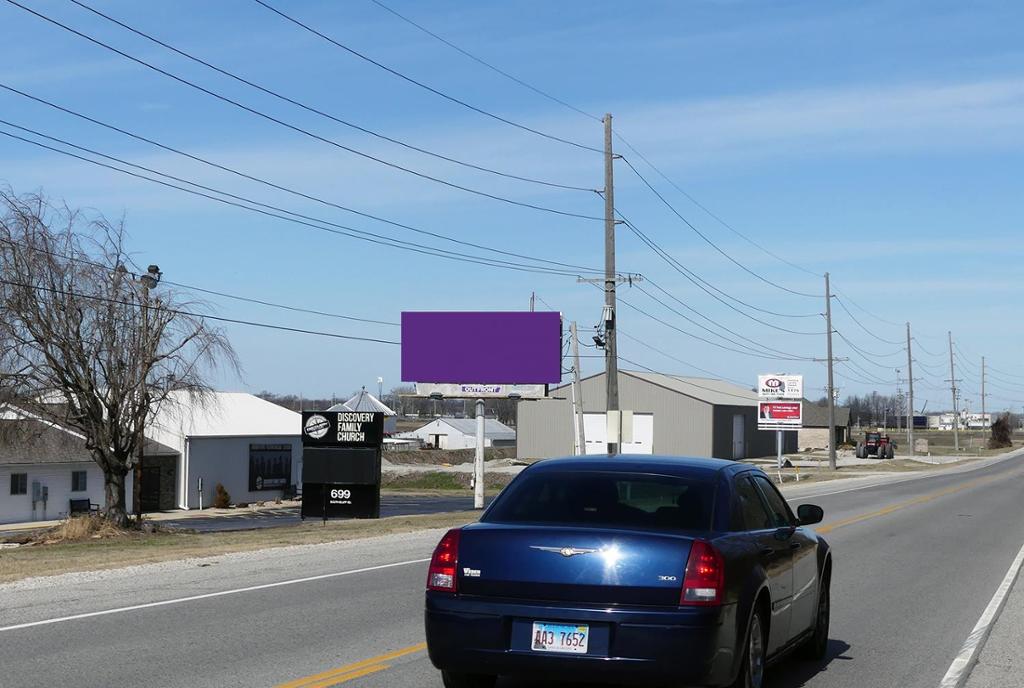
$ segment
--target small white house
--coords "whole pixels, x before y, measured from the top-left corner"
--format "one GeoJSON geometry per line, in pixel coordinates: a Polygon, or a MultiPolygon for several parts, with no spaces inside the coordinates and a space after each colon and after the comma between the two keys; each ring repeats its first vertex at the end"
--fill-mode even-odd
{"type": "MultiPolygon", "coordinates": [[[[398,437],[418,439],[424,443],[438,449],[450,450],[476,448],[477,419],[438,418],[433,421],[413,431],[402,433],[398,437]]],[[[516,431],[495,419],[486,419],[484,429],[485,447],[514,447],[516,442],[516,431]]]]}

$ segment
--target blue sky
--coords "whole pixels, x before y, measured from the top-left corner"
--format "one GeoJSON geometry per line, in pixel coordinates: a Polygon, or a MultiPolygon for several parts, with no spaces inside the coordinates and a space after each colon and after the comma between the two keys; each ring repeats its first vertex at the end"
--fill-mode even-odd
{"type": "MultiPolygon", "coordinates": [[[[980,407],[978,373],[982,354],[994,369],[989,407],[1024,406],[1024,365],[1020,365],[1024,130],[1024,56],[1018,34],[1024,8],[1006,2],[759,2],[755,1],[470,3],[387,1],[391,6],[486,60],[590,113],[613,112],[616,129],[690,195],[733,227],[813,274],[776,261],[718,223],[625,149],[621,150],[686,218],[739,262],[793,290],[820,294],[826,269],[849,309],[877,336],[901,342],[908,319],[917,337],[917,406],[949,407],[945,331],[952,329],[965,365],[957,372],[972,410],[980,407]]],[[[517,272],[432,258],[311,230],[153,185],[0,136],[0,182],[127,220],[139,264],[159,263],[168,280],[326,311],[396,322],[402,310],[526,309],[532,291],[586,331],[600,318],[600,293],[570,277],[517,272]]],[[[426,181],[334,148],[215,100],[0,1],[0,82],[230,167],[345,206],[495,248],[586,266],[603,265],[602,223],[512,206],[426,181]]],[[[249,1],[95,2],[94,7],[198,57],[343,119],[443,154],[505,171],[585,188],[602,186],[602,156],[534,136],[447,102],[351,56],[249,1]]],[[[366,0],[280,3],[289,13],[374,59],[486,110],[555,135],[600,147],[602,125],[501,78],[366,0]]],[[[591,192],[553,189],[467,170],[362,134],[254,91],[158,47],[65,0],[19,2],[175,74],[348,147],[475,189],[583,215],[601,215],[603,202],[591,192]]],[[[218,380],[226,388],[326,395],[399,382],[399,347],[228,326],[244,368],[243,378],[218,380]]],[[[248,182],[0,91],[1,118],[158,170],[337,223],[417,242],[423,237],[248,182]]],[[[616,165],[616,207],[676,259],[722,291],[765,310],[789,314],[820,314],[824,299],[795,296],[760,282],[717,253],[663,206],[621,162],[616,165]]],[[[782,332],[778,328],[824,333],[821,318],[781,318],[737,307],[766,321],[760,324],[707,296],[620,226],[618,269],[644,275],[681,302],[752,341],[806,357],[824,357],[824,336],[782,332]]],[[[671,359],[623,336],[622,356],[663,372],[702,375],[683,361],[752,385],[758,372],[804,372],[811,397],[825,385],[824,368],[810,361],[772,361],[712,347],[623,306],[620,330],[671,355],[671,359]]],[[[902,347],[875,339],[837,307],[834,325],[866,355],[836,338],[840,394],[895,390],[896,367],[906,376],[902,347]]],[[[204,296],[219,315],[376,338],[397,339],[397,327],[354,323],[204,296]]],[[[635,289],[623,288],[623,299],[677,327],[721,342],[635,289]]],[[[601,361],[587,358],[584,372],[598,371],[601,361]]]]}

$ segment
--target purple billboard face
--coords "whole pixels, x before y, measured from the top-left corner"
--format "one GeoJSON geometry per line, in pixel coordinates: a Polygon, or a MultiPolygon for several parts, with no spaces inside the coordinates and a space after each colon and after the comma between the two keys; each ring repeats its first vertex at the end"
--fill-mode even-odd
{"type": "Polygon", "coordinates": [[[556,312],[403,312],[401,317],[402,339],[401,356],[403,381],[427,383],[553,384],[561,382],[561,315],[556,312]]]}

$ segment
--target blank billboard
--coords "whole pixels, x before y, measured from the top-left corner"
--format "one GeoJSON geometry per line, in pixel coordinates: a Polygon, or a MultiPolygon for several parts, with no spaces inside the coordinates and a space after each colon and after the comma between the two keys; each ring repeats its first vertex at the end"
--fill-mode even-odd
{"type": "Polygon", "coordinates": [[[561,315],[556,312],[403,312],[401,317],[402,339],[401,357],[403,381],[428,383],[555,384],[561,382],[561,315]]]}

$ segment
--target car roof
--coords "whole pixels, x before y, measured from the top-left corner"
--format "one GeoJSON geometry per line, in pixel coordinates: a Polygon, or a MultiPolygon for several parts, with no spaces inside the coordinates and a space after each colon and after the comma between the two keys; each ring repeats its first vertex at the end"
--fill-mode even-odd
{"type": "Polygon", "coordinates": [[[530,471],[565,470],[647,472],[681,476],[711,478],[716,474],[723,471],[732,472],[756,467],[749,464],[712,458],[650,455],[615,455],[613,456],[582,456],[551,459],[541,461],[531,466],[530,471]]]}

